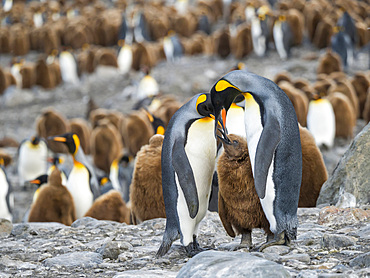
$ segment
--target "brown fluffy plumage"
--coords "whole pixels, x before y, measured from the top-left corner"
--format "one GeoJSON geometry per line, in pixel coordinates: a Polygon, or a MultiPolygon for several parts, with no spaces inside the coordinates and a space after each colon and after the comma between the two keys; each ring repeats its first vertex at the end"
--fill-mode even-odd
{"type": "Polygon", "coordinates": [[[73,133],[77,134],[80,140],[81,146],[85,154],[90,154],[90,139],[91,129],[87,121],[81,118],[75,118],[70,120],[69,119],[70,131],[73,133]]]}
{"type": "Polygon", "coordinates": [[[122,151],[122,143],[120,135],[118,131],[115,126],[111,124],[108,120],[103,119],[98,122],[98,126],[93,130],[91,134],[90,145],[91,149],[90,150],[93,157],[94,164],[100,169],[108,173],[110,172],[110,166],[114,159],[118,159],[122,151]]]}
{"type": "Polygon", "coordinates": [[[143,146],[137,154],[130,192],[131,211],[134,224],[150,219],[163,217],[166,217],[163,197],[162,188],[161,159],[162,144],[164,136],[162,135],[154,135],[150,140],[148,145],[143,146]]]}
{"type": "Polygon", "coordinates": [[[73,199],[71,195],[66,187],[62,185],[60,172],[57,168],[50,174],[48,184],[41,187],[38,196],[36,200],[31,207],[28,222],[58,222],[69,226],[76,220],[75,209],[73,199]]]}
{"type": "Polygon", "coordinates": [[[353,136],[354,127],[356,122],[356,115],[349,99],[346,95],[338,92],[334,92],[329,95],[328,98],[333,107],[335,118],[336,127],[335,128],[335,136],[337,137],[352,138],[353,136]]]}
{"type": "Polygon", "coordinates": [[[33,87],[36,83],[36,78],[35,65],[30,63],[29,63],[21,66],[20,73],[22,76],[22,87],[23,89],[27,88],[29,89],[33,87]]]}
{"type": "Polygon", "coordinates": [[[234,237],[238,234],[245,234],[250,233],[253,228],[260,228],[264,229],[266,233],[271,234],[269,227],[269,223],[264,213],[257,194],[254,183],[248,149],[246,140],[239,136],[230,133],[228,136],[232,143],[235,139],[238,142],[230,145],[224,144],[224,152],[219,158],[217,167],[219,184],[219,214],[224,227],[230,236],[234,237]]]}
{"type": "Polygon", "coordinates": [[[306,126],[308,109],[308,105],[309,101],[307,97],[301,90],[296,88],[290,83],[286,81],[282,81],[279,83],[279,87],[287,94],[293,105],[297,116],[298,121],[302,126],[306,126]]]}
{"type": "Polygon", "coordinates": [[[101,48],[96,52],[95,57],[95,65],[109,66],[113,67],[118,68],[117,57],[114,51],[114,50],[107,48],[101,48]]]}
{"type": "Polygon", "coordinates": [[[99,220],[105,220],[116,221],[121,223],[125,222],[126,224],[130,224],[130,211],[122,198],[120,193],[116,190],[111,190],[96,199],[91,207],[84,216],[92,217],[99,220]]]}
{"type": "Polygon", "coordinates": [[[246,23],[242,23],[244,24],[239,25],[237,29],[237,33],[236,36],[231,39],[231,48],[232,52],[236,59],[240,59],[244,57],[253,51],[253,46],[252,42],[251,29],[250,25],[246,23]]]}
{"type": "Polygon", "coordinates": [[[370,120],[370,88],[369,88],[367,93],[367,97],[366,101],[364,105],[364,109],[362,115],[362,116],[366,123],[368,123],[370,120]]]}
{"type": "Polygon", "coordinates": [[[130,155],[135,156],[142,146],[148,144],[150,138],[154,135],[154,131],[152,126],[148,118],[146,113],[141,110],[139,111],[135,111],[123,118],[121,122],[120,131],[124,146],[129,151],[130,155]]]}
{"type": "Polygon", "coordinates": [[[291,82],[291,77],[290,73],[286,71],[282,71],[275,75],[274,80],[273,78],[273,82],[277,84],[278,86],[280,82],[283,81],[291,82]]]}
{"type": "Polygon", "coordinates": [[[329,74],[333,72],[339,71],[343,70],[341,68],[341,59],[338,54],[333,52],[330,50],[328,50],[325,55],[321,56],[319,60],[319,65],[317,70],[317,74],[326,73],[324,74],[329,74]]]}
{"type": "MultiPolygon", "coordinates": [[[[0,162],[1,160],[3,161],[3,165],[6,167],[12,162],[12,158],[10,154],[9,154],[4,150],[0,148],[0,162]]],[[[1,166],[1,162],[0,164],[1,166]]]]}
{"type": "Polygon", "coordinates": [[[358,116],[359,118],[359,101],[354,88],[351,83],[347,80],[343,80],[338,81],[336,85],[330,87],[328,91],[328,95],[329,95],[335,92],[339,92],[345,95],[349,98],[351,104],[354,110],[356,118],[355,117],[354,123],[356,120],[358,116]]]}
{"type": "Polygon", "coordinates": [[[317,47],[321,49],[322,48],[328,47],[330,44],[330,40],[333,33],[333,24],[328,20],[325,20],[325,19],[318,23],[313,39],[313,44],[317,47]]]}
{"type": "Polygon", "coordinates": [[[359,72],[355,74],[356,75],[352,78],[351,82],[355,90],[359,100],[360,117],[362,117],[362,113],[363,113],[366,100],[368,92],[368,89],[370,85],[370,81],[364,73],[359,72]]]}
{"type": "Polygon", "coordinates": [[[305,128],[299,126],[301,142],[302,150],[302,180],[299,200],[298,207],[316,207],[316,201],[319,195],[321,187],[328,177],[327,171],[324,162],[322,155],[319,149],[316,144],[314,139],[310,132],[305,128]]]}
{"type": "Polygon", "coordinates": [[[227,28],[222,29],[218,30],[217,31],[213,33],[214,42],[215,48],[215,54],[219,55],[221,58],[225,58],[231,53],[231,49],[230,42],[231,40],[229,32],[227,28]]]}
{"type": "Polygon", "coordinates": [[[47,108],[36,120],[36,125],[37,135],[41,137],[46,139],[47,141],[49,149],[56,153],[60,152],[61,153],[68,153],[68,149],[65,145],[58,142],[54,142],[53,140],[47,140],[48,136],[54,136],[63,134],[69,132],[70,128],[67,121],[63,115],[56,111],[52,108],[47,108]]]}

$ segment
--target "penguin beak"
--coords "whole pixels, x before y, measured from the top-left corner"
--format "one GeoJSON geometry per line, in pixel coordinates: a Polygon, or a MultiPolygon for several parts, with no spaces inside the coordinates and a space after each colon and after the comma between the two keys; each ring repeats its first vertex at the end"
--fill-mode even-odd
{"type": "Polygon", "coordinates": [[[221,140],[223,144],[231,145],[231,142],[229,138],[228,138],[226,133],[225,130],[218,128],[218,130],[221,134],[223,136],[219,136],[217,133],[217,137],[221,140]]]}
{"type": "Polygon", "coordinates": [[[40,180],[37,179],[29,181],[29,183],[33,184],[40,185],[41,181],[40,183],[40,180]]]}
{"type": "Polygon", "coordinates": [[[68,140],[66,138],[62,137],[54,136],[56,137],[48,137],[48,140],[54,140],[52,141],[62,142],[64,143],[68,140]]]}

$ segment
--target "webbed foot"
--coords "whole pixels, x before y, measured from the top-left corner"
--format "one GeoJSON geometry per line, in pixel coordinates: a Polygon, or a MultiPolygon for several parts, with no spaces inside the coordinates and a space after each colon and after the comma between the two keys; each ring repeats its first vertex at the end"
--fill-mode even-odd
{"type": "Polygon", "coordinates": [[[285,236],[285,232],[284,231],[277,235],[276,234],[272,240],[270,235],[269,237],[268,235],[267,239],[268,241],[260,246],[259,249],[260,252],[262,252],[265,248],[276,245],[289,245],[290,243],[290,239],[285,236]]]}

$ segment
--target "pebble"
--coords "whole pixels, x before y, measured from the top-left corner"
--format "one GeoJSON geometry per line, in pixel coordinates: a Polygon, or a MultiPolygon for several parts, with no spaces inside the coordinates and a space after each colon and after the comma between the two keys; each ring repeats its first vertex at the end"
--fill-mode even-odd
{"type": "Polygon", "coordinates": [[[3,238],[9,236],[11,234],[13,227],[13,226],[12,222],[6,219],[1,218],[0,221],[0,238],[3,238]]]}
{"type": "Polygon", "coordinates": [[[354,238],[342,235],[329,234],[325,234],[322,239],[322,245],[324,248],[333,249],[337,248],[346,247],[350,246],[355,245],[356,241],[354,238]]]}

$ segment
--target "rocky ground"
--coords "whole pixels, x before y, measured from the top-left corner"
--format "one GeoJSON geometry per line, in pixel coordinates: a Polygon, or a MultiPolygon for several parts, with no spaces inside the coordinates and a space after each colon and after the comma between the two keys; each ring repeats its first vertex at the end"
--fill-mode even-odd
{"type": "MultiPolygon", "coordinates": [[[[272,277],[366,277],[370,274],[370,240],[369,206],[353,209],[319,208],[299,209],[299,220],[298,239],[289,247],[270,247],[263,253],[253,251],[248,257],[245,249],[231,252],[240,239],[236,239],[236,243],[226,234],[216,213],[209,213],[201,225],[199,235],[200,245],[219,252],[208,251],[202,254],[202,259],[193,258],[189,261],[179,243],[175,243],[168,254],[162,258],[156,258],[155,254],[160,244],[165,224],[165,219],[156,219],[134,226],[85,218],[78,220],[70,227],[59,224],[14,224],[12,232],[10,223],[0,224],[0,233],[4,232],[0,241],[0,277],[59,277],[63,276],[78,277],[175,277],[178,273],[182,277],[215,277],[215,271],[220,271],[222,277],[235,277],[235,272],[250,278],[253,272],[264,277],[269,276],[267,265],[276,271],[272,277]],[[244,261],[230,268],[224,265],[231,257],[234,262],[244,261]],[[219,263],[206,265],[215,260],[219,263]],[[201,261],[204,265],[195,265],[201,261]],[[222,270],[216,268],[223,266],[222,270]]],[[[9,89],[0,99],[0,137],[9,136],[20,141],[35,134],[35,120],[44,108],[52,106],[68,118],[85,117],[88,99],[92,97],[99,106],[128,113],[135,102],[134,92],[142,74],[133,72],[124,77],[112,69],[101,68],[92,75],[83,77],[78,85],[64,84],[51,91],[35,88],[28,90],[9,89]]],[[[209,91],[214,82],[238,62],[232,58],[222,60],[215,57],[185,57],[176,64],[161,63],[153,69],[152,74],[158,81],[162,94],[176,94],[182,101],[196,93],[209,91]]],[[[294,78],[303,77],[315,82],[319,52],[309,46],[293,49],[293,58],[285,62],[281,62],[275,51],[270,52],[267,58],[261,60],[252,54],[243,60],[250,71],[272,79],[281,70],[288,70],[294,78]]],[[[34,188],[20,189],[16,169],[16,149],[7,147],[6,151],[14,155],[14,162],[7,170],[15,189],[15,204],[14,223],[19,223],[30,204],[34,188]]],[[[351,140],[336,140],[334,148],[322,152],[330,175],[349,145],[351,140]]],[[[367,69],[369,56],[365,53],[360,53],[357,63],[349,70],[348,74],[367,69]]],[[[260,245],[265,239],[261,231],[256,231],[253,236],[254,245],[260,245]]],[[[366,123],[358,120],[356,135],[366,123]]],[[[0,64],[7,63],[9,56],[0,56],[0,64]]]]}

